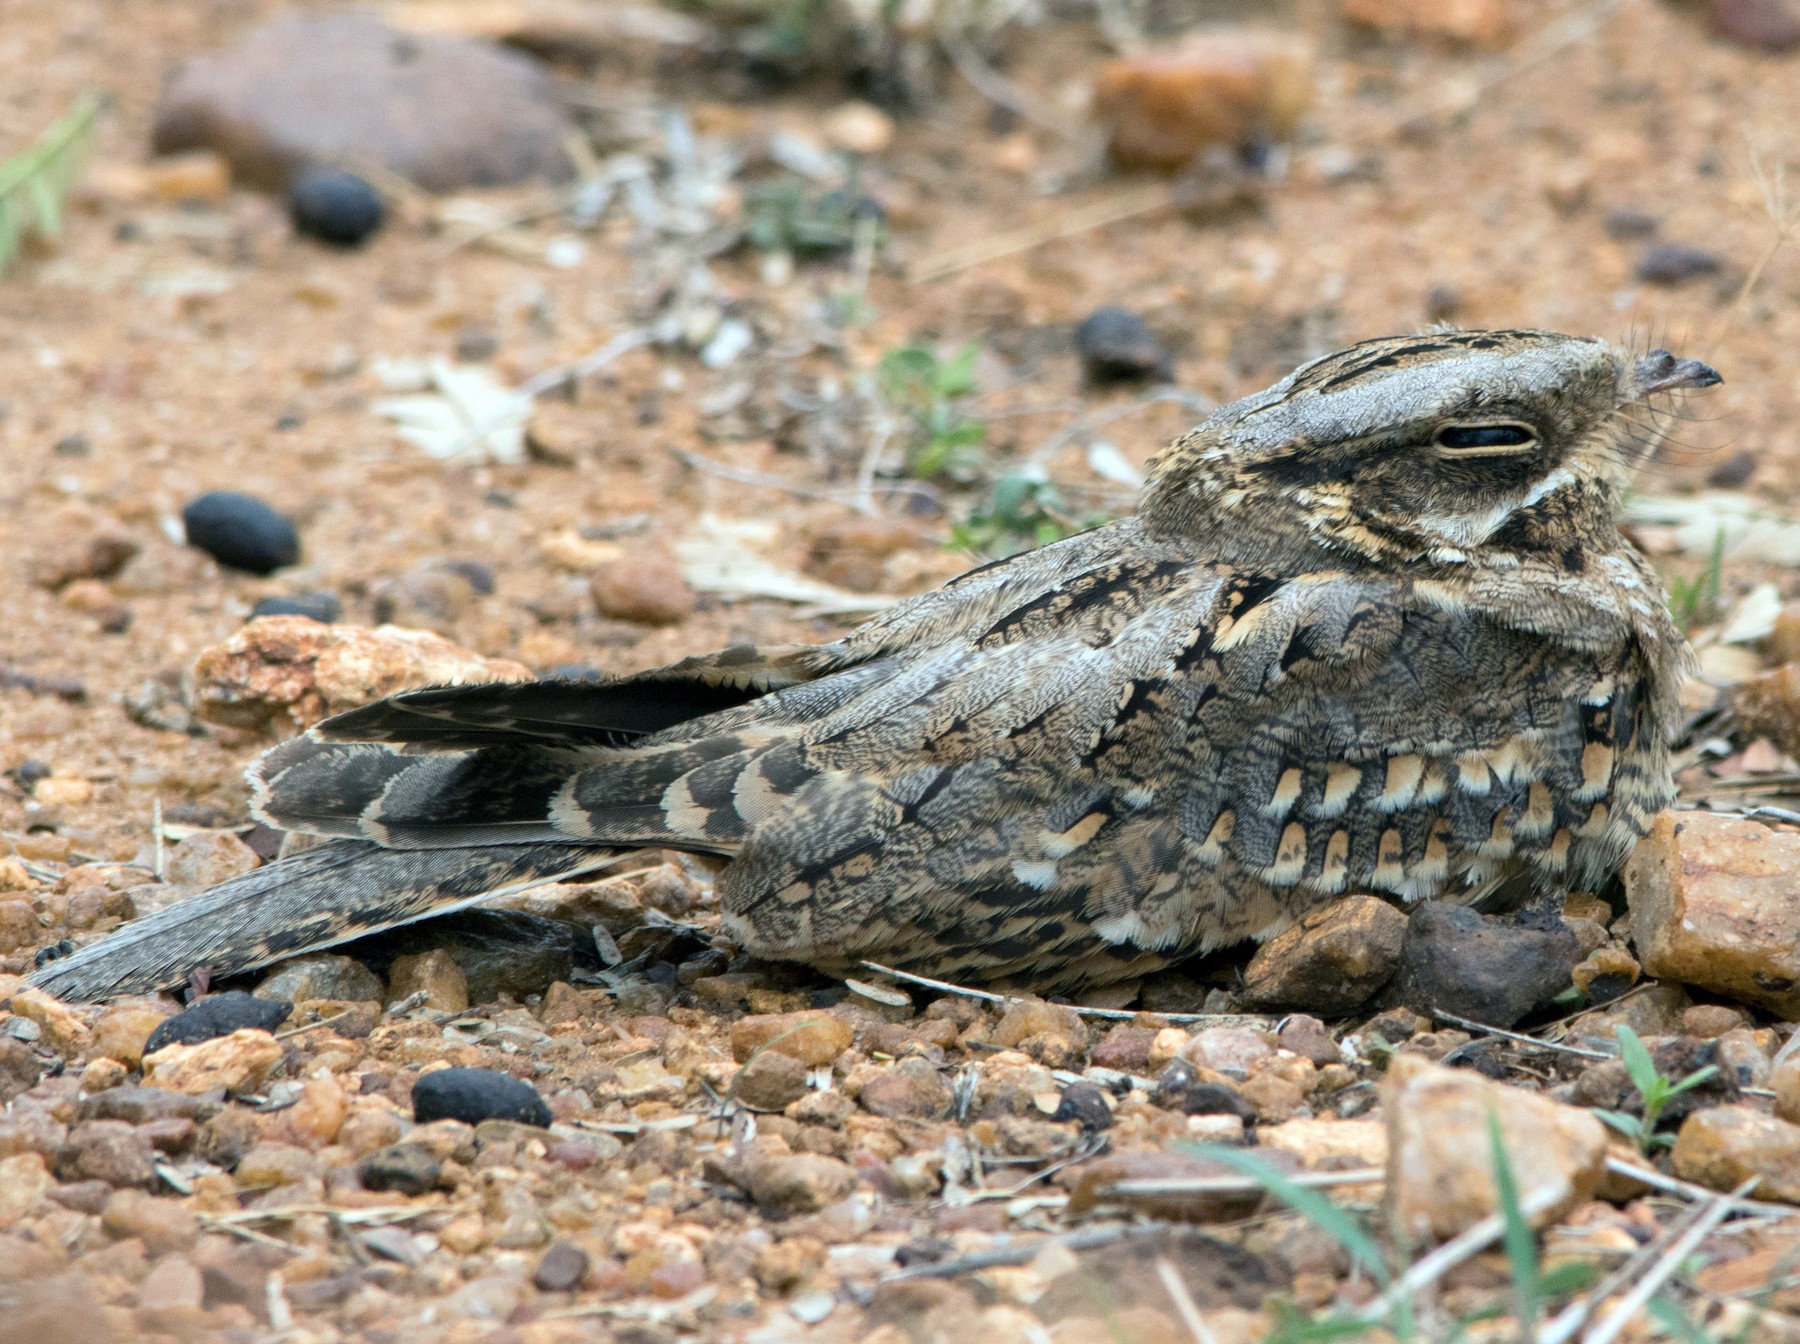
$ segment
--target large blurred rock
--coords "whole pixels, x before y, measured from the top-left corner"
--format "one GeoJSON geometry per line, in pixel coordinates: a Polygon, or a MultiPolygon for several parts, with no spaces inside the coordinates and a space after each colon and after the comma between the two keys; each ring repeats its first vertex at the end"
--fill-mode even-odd
{"type": "Polygon", "coordinates": [[[1636,947],[1646,974],[1701,987],[1766,1008],[1787,1020],[1800,1016],[1800,881],[1800,835],[1739,818],[1691,811],[1663,814],[1634,851],[1625,868],[1624,879],[1636,947]]]}
{"type": "MultiPolygon", "coordinates": [[[[1731,707],[1738,726],[1749,736],[1766,738],[1782,751],[1792,754],[1800,751],[1800,662],[1788,661],[1781,665],[1743,680],[1730,689],[1731,707]]],[[[1792,639],[1793,622],[1784,623],[1779,619],[1773,640],[1792,639]]]]}
{"type": "Polygon", "coordinates": [[[1347,1012],[1357,1007],[1388,982],[1396,970],[1407,928],[1407,917],[1385,901],[1366,895],[1351,895],[1315,911],[1259,948],[1244,972],[1244,1000],[1251,1009],[1301,1009],[1329,1014],[1347,1012]]]}
{"type": "Polygon", "coordinates": [[[1116,59],[1103,66],[1096,82],[1095,109],[1110,129],[1109,151],[1120,168],[1175,171],[1189,164],[1201,150],[1214,145],[1235,146],[1290,137],[1313,98],[1313,66],[1310,50],[1292,39],[1253,30],[1223,30],[1193,35],[1176,45],[1116,59]]]}
{"type": "Polygon", "coordinates": [[[1522,914],[1512,919],[1499,919],[1444,902],[1425,902],[1414,911],[1408,923],[1401,966],[1392,992],[1402,1004],[1423,1012],[1448,1011],[1495,1027],[1510,1027],[1534,1007],[1554,997],[1569,986],[1572,968],[1583,958],[1577,936],[1554,915],[1522,914]]]}
{"type": "Polygon", "coordinates": [[[569,129],[547,74],[530,59],[486,42],[444,35],[396,32],[369,13],[283,14],[248,34],[232,49],[192,57],[177,71],[155,113],[154,144],[160,154],[209,147],[227,158],[240,181],[281,191],[296,170],[314,163],[347,167],[371,162],[434,192],[570,175],[563,140],[569,129]]]}
{"type": "Polygon", "coordinates": [[[1382,31],[1436,39],[1482,47],[1494,47],[1507,41],[1518,28],[1518,17],[1510,0],[1344,0],[1344,16],[1356,23],[1382,31]]]}
{"type": "Polygon", "coordinates": [[[328,626],[298,615],[254,619],[222,643],[202,653],[194,666],[195,710],[202,719],[237,728],[284,733],[298,732],[328,715],[368,703],[409,687],[530,680],[530,670],[512,660],[484,658],[433,633],[390,626],[369,629],[344,625],[328,626]]]}
{"type": "Polygon", "coordinates": [[[1727,1105],[1696,1112],[1683,1123],[1671,1155],[1671,1165],[1678,1176],[1719,1191],[1729,1190],[1753,1176],[1761,1178],[1750,1196],[1800,1204],[1800,1126],[1762,1113],[1747,1105],[1727,1105]]]}
{"type": "Polygon", "coordinates": [[[1498,1209],[1491,1157],[1490,1116],[1496,1117],[1521,1201],[1541,1191],[1551,1192],[1548,1205],[1531,1216],[1534,1226],[1547,1226],[1596,1193],[1605,1175],[1607,1131],[1594,1115],[1526,1090],[1494,1083],[1472,1070],[1446,1069],[1409,1054],[1395,1056],[1382,1083],[1382,1110],[1388,1133],[1387,1199],[1401,1234],[1416,1241],[1447,1240],[1498,1209]]]}

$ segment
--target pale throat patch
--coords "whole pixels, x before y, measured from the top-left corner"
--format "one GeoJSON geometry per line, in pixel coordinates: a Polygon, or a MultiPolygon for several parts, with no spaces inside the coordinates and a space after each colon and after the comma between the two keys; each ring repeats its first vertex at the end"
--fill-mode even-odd
{"type": "Polygon", "coordinates": [[[1521,497],[1499,503],[1484,512],[1467,514],[1422,514],[1413,521],[1417,529],[1452,547],[1469,547],[1482,545],[1519,510],[1533,506],[1555,491],[1571,483],[1574,478],[1572,472],[1566,466],[1557,468],[1535,483],[1521,497]]]}

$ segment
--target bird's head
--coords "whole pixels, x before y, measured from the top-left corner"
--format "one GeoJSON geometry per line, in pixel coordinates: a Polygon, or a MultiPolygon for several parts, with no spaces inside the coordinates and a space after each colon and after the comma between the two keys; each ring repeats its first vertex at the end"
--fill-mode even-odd
{"type": "Polygon", "coordinates": [[[1153,469],[1140,512],[1152,531],[1195,538],[1234,562],[1260,565],[1458,563],[1490,546],[1553,547],[1572,529],[1608,528],[1637,428],[1628,411],[1657,395],[1719,383],[1718,372],[1660,349],[1640,355],[1598,339],[1544,332],[1458,330],[1368,341],[1309,363],[1269,389],[1224,407],[1165,452],[1153,469]]]}

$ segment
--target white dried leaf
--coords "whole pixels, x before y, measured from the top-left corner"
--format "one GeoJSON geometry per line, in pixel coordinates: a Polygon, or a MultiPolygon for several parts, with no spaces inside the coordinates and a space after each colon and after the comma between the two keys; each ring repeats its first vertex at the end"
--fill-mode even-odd
{"type": "Polygon", "coordinates": [[[1142,473],[1125,458],[1115,444],[1105,440],[1095,440],[1088,447],[1086,456],[1089,469],[1102,478],[1133,489],[1139,488],[1145,483],[1142,473]]]}
{"type": "Polygon", "coordinates": [[[1772,582],[1759,585],[1735,604],[1716,637],[1717,642],[1724,644],[1746,644],[1765,638],[1773,633],[1782,604],[1779,590],[1772,582]]]}
{"type": "Polygon", "coordinates": [[[696,591],[743,598],[764,598],[803,604],[819,614],[853,613],[880,610],[895,605],[900,599],[886,595],[856,594],[783,568],[751,548],[753,544],[769,544],[779,533],[773,524],[750,520],[725,520],[709,514],[702,517],[694,531],[674,544],[676,556],[686,582],[696,591]]]}
{"type": "Polygon", "coordinates": [[[505,387],[485,368],[435,359],[429,365],[431,391],[409,396],[391,397],[375,403],[374,412],[396,423],[399,435],[435,459],[467,463],[519,463],[526,460],[525,427],[532,401],[505,387]]]}

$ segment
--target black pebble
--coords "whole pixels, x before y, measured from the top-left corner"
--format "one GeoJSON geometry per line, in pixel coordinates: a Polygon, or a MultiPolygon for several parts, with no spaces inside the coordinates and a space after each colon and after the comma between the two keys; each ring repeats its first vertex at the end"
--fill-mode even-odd
{"type": "Polygon", "coordinates": [[[242,991],[231,991],[210,996],[160,1023],[145,1042],[144,1055],[171,1044],[189,1045],[228,1035],[239,1029],[250,1028],[272,1031],[288,1018],[292,1003],[276,999],[263,999],[242,991]]]}
{"type": "Polygon", "coordinates": [[[1723,269],[1723,261],[1718,255],[1699,248],[1677,243],[1665,243],[1649,248],[1640,259],[1636,268],[1638,278],[1647,282],[1662,285],[1676,285],[1691,279],[1717,274],[1723,269]]]}
{"type": "Polygon", "coordinates": [[[187,505],[182,513],[188,543],[202,550],[226,567],[260,575],[297,563],[300,557],[300,542],[293,524],[256,496],[220,490],[199,497],[187,505]]]}
{"type": "Polygon", "coordinates": [[[1155,334],[1139,315],[1119,307],[1105,306],[1094,310],[1076,327],[1075,344],[1087,375],[1092,381],[1105,382],[1155,377],[1165,379],[1170,375],[1171,359],[1155,334]]]}
{"type": "Polygon", "coordinates": [[[1735,489],[1744,486],[1755,473],[1759,464],[1757,454],[1745,448],[1733,454],[1711,469],[1706,478],[1706,483],[1710,486],[1721,489],[1735,489]]]}
{"type": "Polygon", "coordinates": [[[1616,240],[1637,239],[1646,239],[1654,236],[1660,226],[1657,217],[1640,208],[1629,206],[1620,206],[1609,210],[1605,218],[1604,226],[1608,236],[1616,240]]]}
{"type": "Polygon", "coordinates": [[[401,1142],[379,1149],[362,1158],[357,1165],[358,1177],[366,1190],[382,1192],[395,1192],[411,1196],[423,1195],[436,1188],[441,1176],[441,1165],[431,1153],[419,1145],[401,1142]]]}
{"type": "Polygon", "coordinates": [[[1226,1114],[1236,1115],[1248,1123],[1255,1123],[1258,1113],[1254,1105],[1231,1088],[1215,1083],[1198,1083],[1187,1091],[1182,1100],[1181,1110],[1188,1115],[1226,1114]]]}
{"type": "Polygon", "coordinates": [[[297,230],[331,244],[348,247],[360,244],[381,226],[385,214],[381,198],[370,184],[356,175],[334,168],[315,166],[301,170],[290,183],[288,202],[291,219],[297,230]]]}
{"type": "Polygon", "coordinates": [[[590,1257],[580,1246],[567,1242],[557,1242],[549,1247],[540,1260],[533,1277],[534,1286],[545,1292],[558,1292],[569,1291],[579,1286],[587,1274],[590,1264],[590,1257]]]}
{"type": "Polygon", "coordinates": [[[901,1245],[895,1250],[894,1257],[897,1264],[902,1268],[925,1264],[935,1264],[948,1258],[956,1250],[955,1243],[946,1238],[928,1237],[901,1245]]]}
{"type": "Polygon", "coordinates": [[[1051,1118],[1057,1122],[1077,1121],[1083,1130],[1089,1132],[1109,1129],[1113,1123],[1112,1111],[1099,1087],[1089,1083],[1073,1083],[1064,1088],[1058,1108],[1051,1118]]]}
{"type": "Polygon", "coordinates": [[[441,1119],[454,1119],[473,1125],[489,1119],[503,1119],[548,1128],[552,1118],[547,1104],[531,1084],[496,1071],[477,1068],[449,1068],[424,1075],[413,1085],[412,1094],[415,1121],[422,1124],[441,1119]]]}
{"type": "Polygon", "coordinates": [[[291,595],[266,597],[255,603],[249,614],[250,619],[266,616],[288,615],[305,617],[324,624],[333,624],[340,620],[343,614],[342,602],[330,592],[304,592],[291,595]]]}
{"type": "Polygon", "coordinates": [[[53,772],[53,767],[37,759],[28,759],[7,772],[21,791],[28,792],[40,781],[50,776],[53,772]]]}

